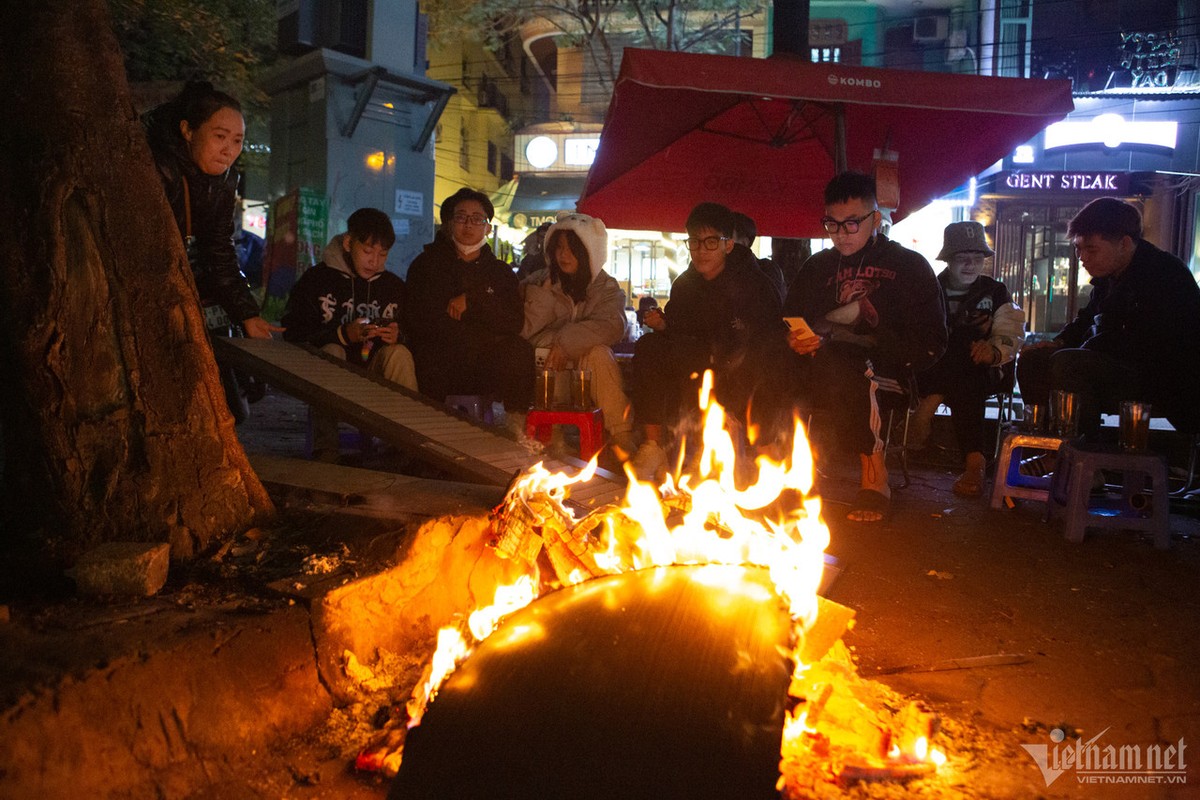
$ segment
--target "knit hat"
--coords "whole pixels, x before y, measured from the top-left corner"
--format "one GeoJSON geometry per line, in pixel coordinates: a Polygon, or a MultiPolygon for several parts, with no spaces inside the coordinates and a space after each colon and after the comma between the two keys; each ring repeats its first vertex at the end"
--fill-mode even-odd
{"type": "Polygon", "coordinates": [[[547,254],[551,253],[553,238],[558,231],[570,231],[575,233],[581,240],[588,254],[591,274],[593,278],[600,272],[608,257],[608,240],[606,227],[602,221],[597,218],[574,212],[563,212],[546,233],[543,248],[547,254]]]}
{"type": "Polygon", "coordinates": [[[988,246],[983,226],[977,221],[964,221],[949,224],[944,231],[944,245],[937,256],[938,260],[948,262],[957,254],[963,252],[979,252],[991,257],[995,252],[988,246]]]}

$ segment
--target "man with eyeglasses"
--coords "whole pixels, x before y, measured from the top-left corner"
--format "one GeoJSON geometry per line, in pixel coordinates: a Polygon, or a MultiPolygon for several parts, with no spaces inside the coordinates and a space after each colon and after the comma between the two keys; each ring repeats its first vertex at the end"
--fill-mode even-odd
{"type": "Polygon", "coordinates": [[[807,259],[791,285],[784,306],[784,317],[804,317],[809,329],[798,327],[787,334],[787,343],[794,356],[788,357],[797,405],[828,411],[833,420],[841,445],[860,454],[861,484],[848,519],[857,522],[878,522],[888,514],[891,494],[885,462],[885,414],[880,411],[880,394],[889,392],[898,399],[910,390],[913,373],[932,365],[946,349],[947,331],[941,291],[929,263],[920,254],[894,243],[880,232],[881,216],[877,206],[874,178],[859,172],[845,172],[834,177],[824,190],[825,214],[822,223],[834,246],[807,259]]]}
{"type": "Polygon", "coordinates": [[[532,401],[534,377],[534,350],[520,334],[525,316],[518,280],[510,266],[495,256],[486,242],[495,208],[485,193],[464,187],[443,201],[440,211],[442,226],[433,240],[411,264],[407,273],[406,317],[419,386],[423,394],[442,401],[449,395],[486,395],[503,400],[512,431],[523,432],[525,415],[532,401]]]}
{"type": "Polygon", "coordinates": [[[632,364],[632,401],[635,419],[643,428],[644,440],[631,462],[635,472],[641,480],[661,480],[667,468],[668,429],[695,407],[702,372],[713,369],[715,396],[732,418],[744,420],[750,398],[772,365],[767,349],[782,330],[779,295],[758,267],[749,249],[734,244],[732,211],[716,203],[700,203],[690,212],[686,225],[690,267],[673,281],[666,309],[650,308],[645,313],[644,324],[652,330],[638,340],[632,364]]]}

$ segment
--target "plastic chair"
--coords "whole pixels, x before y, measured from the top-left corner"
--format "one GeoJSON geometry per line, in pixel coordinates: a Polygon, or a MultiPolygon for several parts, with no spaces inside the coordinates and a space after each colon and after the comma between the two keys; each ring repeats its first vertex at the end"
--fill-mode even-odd
{"type": "Polygon", "coordinates": [[[599,408],[587,410],[532,409],[526,417],[526,434],[531,438],[535,438],[544,444],[550,441],[554,425],[573,425],[579,430],[580,440],[580,458],[586,461],[592,458],[604,446],[604,433],[603,414],[599,408]]]}
{"type": "Polygon", "coordinates": [[[1087,446],[1077,442],[1067,442],[1059,451],[1058,462],[1047,497],[1046,520],[1050,521],[1060,510],[1065,519],[1064,534],[1067,540],[1076,543],[1083,542],[1086,527],[1099,527],[1149,531],[1153,534],[1155,548],[1167,549],[1170,543],[1169,504],[1166,461],[1163,456],[1150,452],[1124,452],[1108,446],[1087,446]],[[1106,498],[1093,498],[1091,494],[1094,474],[1101,470],[1120,473],[1122,477],[1122,496],[1116,503],[1106,498]],[[1150,480],[1150,497],[1146,493],[1146,480],[1150,480]]]}

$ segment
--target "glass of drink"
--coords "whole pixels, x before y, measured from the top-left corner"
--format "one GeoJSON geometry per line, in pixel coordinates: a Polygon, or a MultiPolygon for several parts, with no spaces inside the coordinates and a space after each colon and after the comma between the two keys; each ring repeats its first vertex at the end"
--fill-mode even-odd
{"type": "Polygon", "coordinates": [[[1077,436],[1079,419],[1079,400],[1077,394],[1064,390],[1052,390],[1050,397],[1050,420],[1051,432],[1056,436],[1064,438],[1071,438],[1077,436]]]}
{"type": "Polygon", "coordinates": [[[592,394],[592,375],[589,370],[575,369],[570,371],[570,396],[571,404],[574,409],[589,409],[593,407],[592,394]]]}
{"type": "Polygon", "coordinates": [[[1134,452],[1148,449],[1149,425],[1151,414],[1151,404],[1137,401],[1124,401],[1120,403],[1119,424],[1119,444],[1122,450],[1134,452]]]}
{"type": "Polygon", "coordinates": [[[550,409],[554,406],[556,383],[556,371],[548,369],[539,369],[536,374],[535,381],[534,406],[539,409],[550,409]]]}

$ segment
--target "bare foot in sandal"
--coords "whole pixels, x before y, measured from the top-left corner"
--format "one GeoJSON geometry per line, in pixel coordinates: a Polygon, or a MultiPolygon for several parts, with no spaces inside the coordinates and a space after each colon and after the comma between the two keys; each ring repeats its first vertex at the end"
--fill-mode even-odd
{"type": "Polygon", "coordinates": [[[891,493],[883,452],[870,455],[860,455],[862,470],[861,487],[857,494],[852,510],[846,515],[849,521],[864,523],[876,523],[883,520],[890,509],[890,499],[891,493]]]}
{"type": "Polygon", "coordinates": [[[964,497],[978,497],[982,495],[985,477],[986,463],[985,458],[981,452],[972,452],[967,454],[965,471],[956,481],[953,486],[953,491],[956,495],[964,497]]]}

